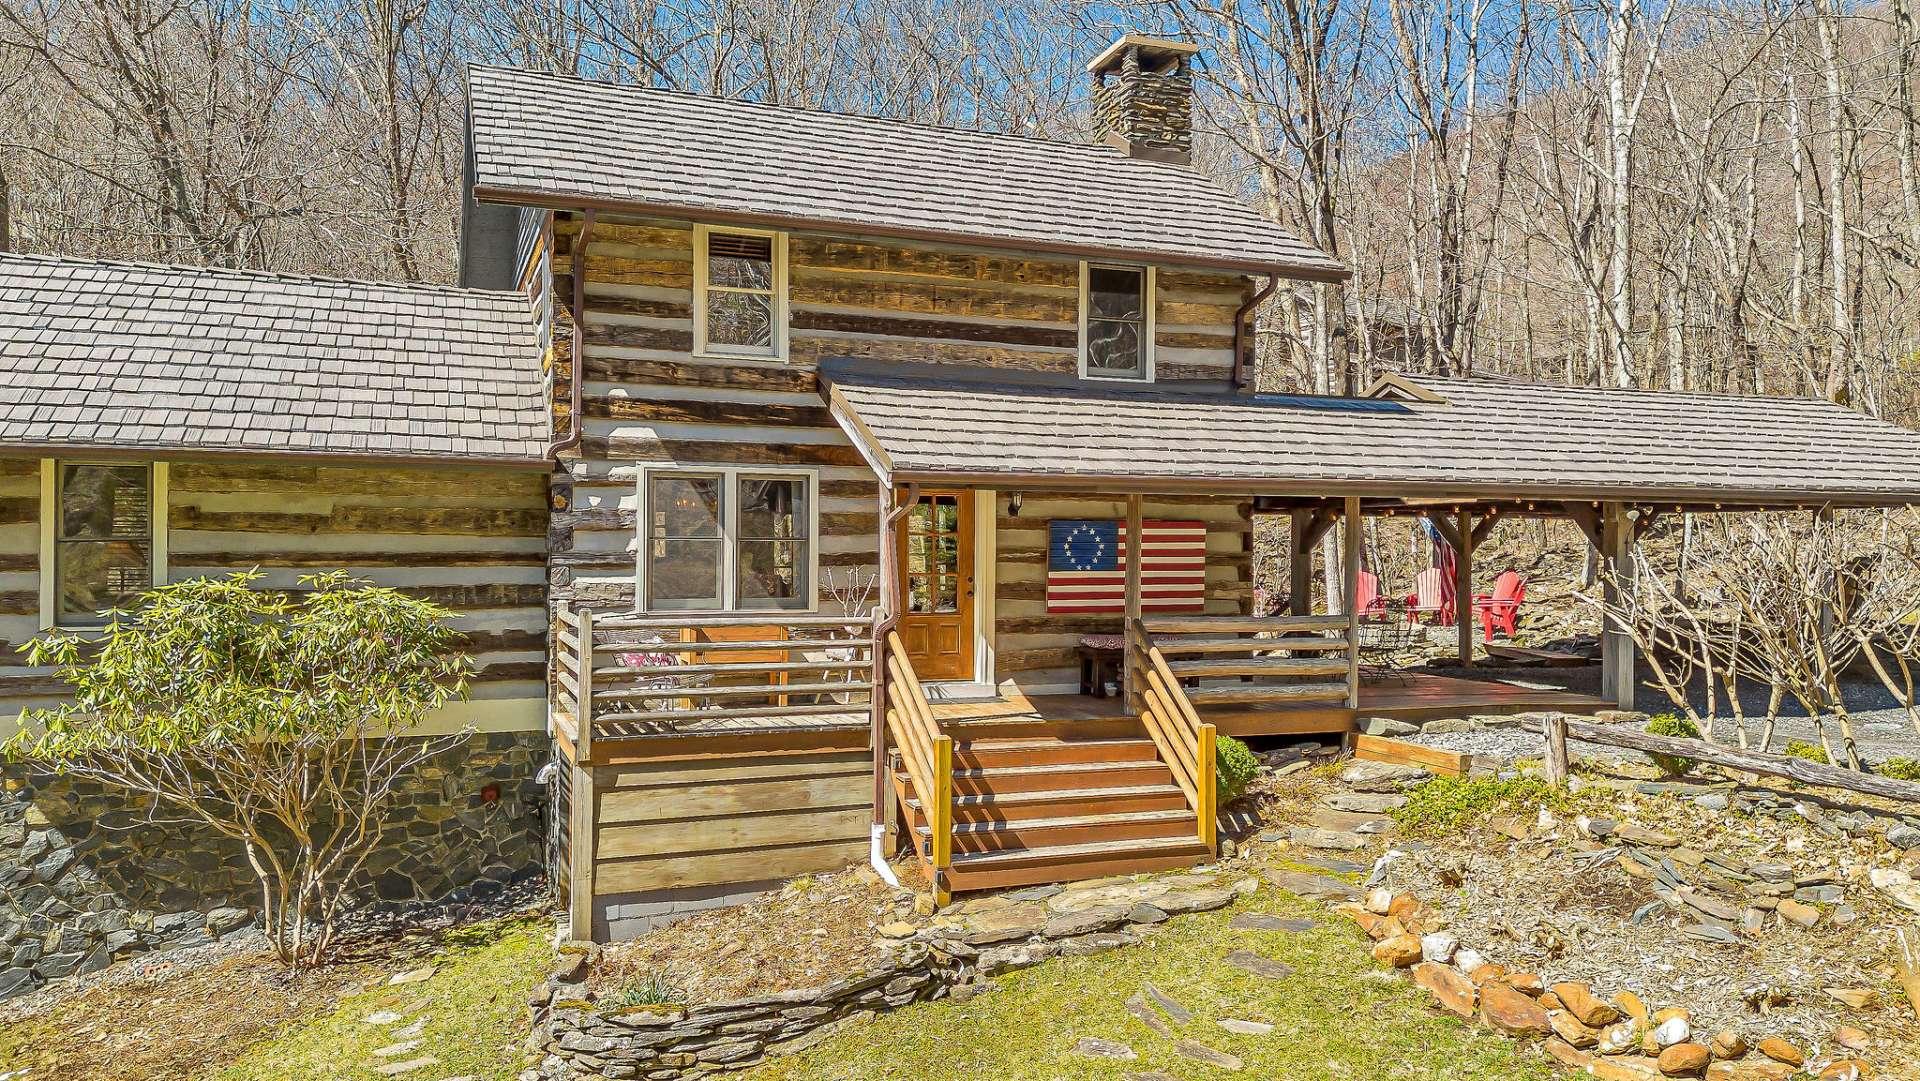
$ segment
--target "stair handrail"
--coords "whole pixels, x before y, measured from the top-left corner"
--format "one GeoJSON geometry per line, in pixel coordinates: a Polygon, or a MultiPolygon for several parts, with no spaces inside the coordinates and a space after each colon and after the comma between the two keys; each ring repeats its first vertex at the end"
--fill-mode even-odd
{"type": "Polygon", "coordinates": [[[951,865],[953,822],[953,792],[952,737],[942,731],[896,630],[888,630],[885,637],[886,721],[926,815],[931,836],[928,861],[934,880],[936,903],[943,903],[948,891],[945,874],[951,865]]]}
{"type": "Polygon", "coordinates": [[[1202,721],[1142,620],[1137,618],[1129,622],[1128,633],[1133,637],[1133,661],[1139,668],[1141,719],[1164,762],[1195,813],[1198,838],[1211,851],[1217,851],[1216,726],[1202,721]]]}

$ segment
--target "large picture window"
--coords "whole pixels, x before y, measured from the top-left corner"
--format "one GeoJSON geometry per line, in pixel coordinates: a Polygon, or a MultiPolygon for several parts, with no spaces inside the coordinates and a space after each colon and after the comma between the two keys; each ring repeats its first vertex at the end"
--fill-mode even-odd
{"type": "Polygon", "coordinates": [[[695,329],[697,354],[783,359],[786,352],[786,245],[783,233],[700,227],[696,227],[695,246],[696,278],[695,329]]]}
{"type": "Polygon", "coordinates": [[[1154,276],[1152,268],[1082,264],[1081,338],[1082,342],[1080,373],[1085,378],[1145,381],[1153,380],[1153,312],[1154,276]]]}
{"type": "Polygon", "coordinates": [[[164,559],[164,517],[156,499],[156,467],[142,464],[49,462],[52,503],[49,516],[51,551],[50,588],[43,590],[43,601],[50,602],[50,611],[43,614],[43,622],[67,627],[102,624],[106,610],[129,608],[140,595],[153,587],[158,567],[164,559]]]}
{"type": "Polygon", "coordinates": [[[645,608],[657,611],[693,610],[783,611],[812,609],[814,601],[816,511],[813,474],[719,469],[649,471],[642,477],[641,572],[645,608]]]}

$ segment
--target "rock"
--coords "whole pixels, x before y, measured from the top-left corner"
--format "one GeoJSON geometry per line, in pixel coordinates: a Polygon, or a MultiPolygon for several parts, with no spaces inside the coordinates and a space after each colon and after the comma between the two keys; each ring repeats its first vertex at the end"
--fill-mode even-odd
{"type": "Polygon", "coordinates": [[[1920,912],[1920,885],[1907,872],[1889,868],[1876,867],[1871,870],[1869,875],[1871,883],[1896,904],[1914,912],[1920,912]]]}
{"type": "Polygon", "coordinates": [[[1480,989],[1480,1015],[1484,1023],[1499,1032],[1512,1036],[1544,1037],[1552,1034],[1551,1021],[1546,1011],[1533,999],[1501,983],[1494,982],[1483,984],[1480,989]]]}
{"type": "Polygon", "coordinates": [[[1407,799],[1404,795],[1377,793],[1335,793],[1322,800],[1323,805],[1336,810],[1368,814],[1387,814],[1406,805],[1407,799]]]}
{"type": "Polygon", "coordinates": [[[1244,1062],[1237,1057],[1191,1040],[1179,1040],[1175,1046],[1175,1051],[1183,1057],[1226,1071],[1238,1071],[1244,1067],[1244,1062]]]}
{"type": "Polygon", "coordinates": [[[1728,810],[1730,806],[1730,800],[1726,795],[1718,793],[1708,793],[1693,798],[1693,802],[1699,807],[1712,812],[1719,812],[1728,810]]]}
{"type": "Polygon", "coordinates": [[[1903,823],[1897,823],[1888,829],[1885,836],[1889,844],[1904,851],[1920,849],[1920,829],[1903,823]]]}
{"type": "Polygon", "coordinates": [[[1368,842],[1362,837],[1352,833],[1308,827],[1295,827],[1289,831],[1289,838],[1294,844],[1302,847],[1326,851],[1355,851],[1366,848],[1368,842]]]}
{"type": "Polygon", "coordinates": [[[1331,902],[1356,900],[1359,896],[1359,889],[1341,880],[1322,875],[1267,868],[1261,872],[1271,884],[1280,889],[1288,891],[1306,899],[1331,902]]]}
{"type": "Polygon", "coordinates": [[[1379,737],[1392,738],[1416,734],[1420,731],[1419,726],[1406,722],[1388,718],[1370,717],[1359,723],[1360,730],[1367,735],[1379,737]]]}
{"type": "Polygon", "coordinates": [[[1367,892],[1363,905],[1368,912],[1383,916],[1390,914],[1395,896],[1394,892],[1388,889],[1376,888],[1367,892]]]}
{"type": "Polygon", "coordinates": [[[981,946],[1022,939],[1041,933],[1048,920],[1047,910],[1037,904],[1019,904],[969,917],[967,922],[972,929],[964,936],[963,941],[970,945],[981,946]]]}
{"type": "Polygon", "coordinates": [[[1864,1010],[1876,1008],[1882,1003],[1883,997],[1877,990],[1864,988],[1825,987],[1824,991],[1828,996],[1856,1010],[1864,1010]]]}
{"type": "Polygon", "coordinates": [[[1548,1055],[1557,1061],[1576,1070],[1586,1070],[1591,1062],[1593,1057],[1575,1048],[1559,1038],[1553,1038],[1545,1042],[1544,1049],[1548,1055]]]}
{"type": "Polygon", "coordinates": [[[1216,1022],[1223,1030],[1243,1035],[1270,1035],[1274,1030],[1275,1026],[1267,1023],[1228,1018],[1221,1019],[1216,1022]]]}
{"type": "Polygon", "coordinates": [[[1148,902],[1140,902],[1127,911],[1126,923],[1140,925],[1152,925],[1164,922],[1171,915],[1168,911],[1148,902]]]}
{"type": "Polygon", "coordinates": [[[438,1064],[439,1059],[429,1056],[414,1059],[380,1065],[373,1068],[373,1072],[388,1077],[394,1077],[418,1071],[438,1064]]]}
{"type": "Polygon", "coordinates": [[[1129,1061],[1137,1059],[1139,1054],[1126,1044],[1115,1041],[1092,1037],[1083,1037],[1074,1046],[1073,1053],[1082,1057],[1129,1061]]]}
{"type": "Polygon", "coordinates": [[[1864,1030],[1851,1026],[1841,1026],[1835,1031],[1834,1040],[1841,1046],[1853,1051],[1866,1051],[1871,1045],[1871,1035],[1864,1030]]]}
{"type": "Polygon", "coordinates": [[[1421,940],[1409,934],[1402,934],[1381,941],[1373,947],[1372,954],[1375,960],[1389,965],[1395,968],[1407,968],[1419,962],[1423,956],[1423,949],[1421,940]]]}
{"type": "Polygon", "coordinates": [[[389,978],[387,982],[389,986],[401,986],[425,982],[433,977],[437,971],[437,967],[431,965],[398,973],[389,978]]]}
{"type": "Polygon", "coordinates": [[[1217,888],[1186,891],[1176,891],[1165,894],[1155,900],[1153,904],[1170,915],[1180,915],[1194,912],[1215,910],[1232,903],[1237,895],[1232,888],[1217,888]]]}
{"type": "Polygon", "coordinates": [[[1683,1042],[1664,1047],[1657,1059],[1657,1067],[1664,1075],[1677,1077],[1698,1076],[1704,1074],[1711,1060],[1711,1053],[1708,1047],[1695,1043],[1683,1042]]]}
{"type": "Polygon", "coordinates": [[[1278,917],[1263,913],[1243,912],[1233,916],[1228,925],[1230,930],[1243,931],[1274,931],[1294,933],[1302,933],[1311,930],[1318,925],[1313,919],[1278,917]]]}
{"type": "Polygon", "coordinates": [[[1649,1035],[1654,1045],[1659,1048],[1664,1049],[1688,1041],[1692,1034],[1688,1018],[1681,1016],[1672,1016],[1661,1020],[1656,1017],[1656,1022],[1649,1035]]]}
{"type": "Polygon", "coordinates": [[[1143,993],[1136,993],[1127,999],[1124,1007],[1129,1014],[1138,1020],[1153,1032],[1164,1037],[1172,1038],[1172,1028],[1161,1014],[1148,1004],[1143,993]]]}
{"type": "Polygon", "coordinates": [[[1836,885],[1823,884],[1801,887],[1795,890],[1794,900],[1809,904],[1825,904],[1830,905],[1839,903],[1844,897],[1844,890],[1836,885]]]}
{"type": "Polygon", "coordinates": [[[1595,996],[1587,984],[1579,982],[1563,982],[1552,985],[1550,989],[1559,999],[1564,1009],[1584,1025],[1598,1029],[1620,1020],[1622,1014],[1613,1006],[1595,996]]]}
{"type": "Polygon", "coordinates": [[[1424,962],[1411,968],[1412,982],[1430,992],[1441,1007],[1464,1018],[1473,1018],[1476,1014],[1479,1002],[1479,988],[1468,978],[1453,968],[1434,962],[1424,962]]]}
{"type": "Polygon", "coordinates": [[[903,921],[896,921],[883,924],[876,928],[877,933],[886,938],[895,939],[903,939],[912,937],[919,930],[914,924],[903,921]]]}
{"type": "Polygon", "coordinates": [[[1745,1055],[1749,1049],[1746,1041],[1740,1032],[1732,1029],[1725,1029],[1713,1036],[1709,1043],[1710,1050],[1716,1059],[1737,1059],[1745,1055]]]}
{"type": "Polygon", "coordinates": [[[1668,834],[1644,828],[1628,821],[1616,826],[1612,834],[1622,841],[1632,844],[1651,847],[1672,848],[1680,845],[1680,839],[1668,834]]]}
{"type": "Polygon", "coordinates": [[[1143,993],[1169,1017],[1175,1025],[1184,1025],[1190,1022],[1193,1016],[1190,1010],[1177,1000],[1148,982],[1142,986],[1143,993]]]}
{"type": "Polygon", "coordinates": [[[1813,928],[1821,918],[1820,910],[1811,905],[1790,899],[1783,899],[1778,904],[1775,910],[1783,920],[1804,928],[1813,928]]]}
{"type": "Polygon", "coordinates": [[[1459,948],[1454,955],[1454,964],[1462,973],[1470,977],[1478,970],[1488,963],[1484,957],[1476,951],[1470,948],[1459,948]]]}
{"type": "Polygon", "coordinates": [[[1596,1049],[1602,1055],[1622,1055],[1638,1046],[1643,1032],[1642,1023],[1637,1020],[1627,1020],[1608,1026],[1599,1033],[1596,1049]]]}
{"type": "Polygon", "coordinates": [[[1776,1036],[1760,1040],[1756,1048],[1760,1053],[1770,1059],[1797,1068],[1805,1063],[1805,1054],[1795,1045],[1776,1036]]]}
{"type": "Polygon", "coordinates": [[[1515,989],[1534,998],[1541,999],[1548,993],[1543,980],[1537,974],[1529,972],[1512,972],[1505,977],[1504,982],[1515,989]]]}
{"type": "Polygon", "coordinates": [[[1422,936],[1419,943],[1423,958],[1443,964],[1451,960],[1459,945],[1458,940],[1455,936],[1444,932],[1436,932],[1422,936]]]}
{"type": "Polygon", "coordinates": [[[420,1047],[424,1041],[417,1039],[411,1039],[380,1048],[370,1052],[374,1056],[380,1058],[392,1058],[407,1054],[420,1047]]]}
{"type": "Polygon", "coordinates": [[[1870,1067],[1863,1061],[1856,1059],[1842,1059],[1831,1063],[1821,1069],[1817,1076],[1818,1081],[1863,1081],[1870,1076],[1870,1067]]]}
{"type": "Polygon", "coordinates": [[[217,937],[226,935],[250,922],[252,916],[246,909],[222,906],[214,909],[207,914],[207,926],[209,931],[217,937]]]}
{"type": "Polygon", "coordinates": [[[1738,944],[1739,940],[1738,936],[1717,924],[1697,923],[1686,925],[1681,929],[1682,933],[1697,940],[1722,944],[1738,944]]]}
{"type": "Polygon", "coordinates": [[[389,1010],[382,1010],[366,1016],[361,1019],[364,1024],[380,1026],[389,1026],[397,1023],[403,1019],[403,1015],[395,1011],[389,1010]]]}
{"type": "Polygon", "coordinates": [[[1114,930],[1127,923],[1132,908],[1115,906],[1091,908],[1056,916],[1048,920],[1041,933],[1050,938],[1068,938],[1114,930]]]}
{"type": "Polygon", "coordinates": [[[1236,950],[1227,954],[1224,959],[1228,964],[1262,978],[1277,980],[1291,976],[1294,970],[1290,965],[1247,950],[1236,950]]]}
{"type": "Polygon", "coordinates": [[[1477,984],[1483,985],[1487,983],[1496,981],[1510,987],[1506,980],[1507,972],[1504,966],[1497,963],[1489,962],[1483,964],[1474,970],[1469,977],[1477,984]]]}
{"type": "Polygon", "coordinates": [[[1567,1011],[1549,1011],[1549,1021],[1555,1035],[1572,1047],[1579,1049],[1593,1048],[1599,1041],[1599,1033],[1594,1029],[1585,1025],[1567,1011]]]}
{"type": "Polygon", "coordinates": [[[1340,781],[1355,791],[1378,793],[1399,793],[1431,779],[1431,774],[1425,769],[1397,764],[1361,760],[1350,763],[1340,774],[1340,781]]]}

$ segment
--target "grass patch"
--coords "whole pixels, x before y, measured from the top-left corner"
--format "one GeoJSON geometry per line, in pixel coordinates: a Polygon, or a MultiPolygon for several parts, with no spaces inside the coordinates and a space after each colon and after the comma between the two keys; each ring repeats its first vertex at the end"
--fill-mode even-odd
{"type": "Polygon", "coordinates": [[[1543,806],[1555,811],[1567,811],[1572,803],[1570,795],[1537,777],[1469,779],[1446,777],[1437,777],[1409,791],[1407,804],[1391,813],[1397,827],[1406,835],[1432,837],[1460,832],[1491,814],[1501,813],[1532,812],[1543,806]]]}
{"type": "Polygon", "coordinates": [[[519,1043],[524,1034],[527,992],[546,975],[552,961],[550,922],[535,917],[469,926],[448,935],[444,947],[427,956],[383,966],[395,973],[430,963],[438,967],[424,982],[398,986],[382,985],[343,997],[335,1008],[294,1021],[250,1048],[224,1070],[210,1075],[211,1081],[342,1081],[375,1078],[374,1066],[428,1057],[438,1061],[412,1075],[436,1078],[466,1075],[496,1081],[513,1078],[525,1065],[519,1043]],[[364,1019],[383,1010],[398,1013],[402,1019],[390,1025],[368,1024],[364,1019]],[[418,1047],[382,1058],[373,1051],[419,1039],[418,1047]],[[418,1035],[402,1035],[417,1023],[418,1035]]]}
{"type": "Polygon", "coordinates": [[[1831,764],[1828,754],[1820,745],[1804,740],[1790,740],[1782,751],[1787,756],[1825,765],[1831,764]]]}
{"type": "Polygon", "coordinates": [[[1350,1081],[1355,1078],[1441,1081],[1544,1081],[1557,1075],[1512,1043],[1434,1010],[1421,993],[1371,962],[1366,939],[1348,922],[1311,903],[1267,889],[1229,910],[1182,917],[1144,944],[1087,957],[1062,959],[998,978],[992,990],[966,1003],[943,1001],[912,1006],[849,1029],[791,1058],[779,1058],[745,1075],[755,1081],[859,1081],[943,1077],[1043,1081],[1059,1078],[1117,1079],[1154,1069],[1190,1081],[1232,1076],[1310,1081],[1350,1081]],[[1196,1014],[1176,1035],[1240,1057],[1248,1068],[1229,1075],[1179,1056],[1172,1040],[1154,1034],[1124,1011],[1124,1001],[1150,981],[1196,1014]],[[1249,910],[1316,918],[1317,926],[1306,933],[1229,930],[1231,913],[1249,910]],[[1279,981],[1256,977],[1222,961],[1234,949],[1248,949],[1294,966],[1295,973],[1279,981]],[[1089,1059],[1071,1053],[1083,1036],[1122,1041],[1139,1054],[1135,1061],[1089,1059]],[[1215,1023],[1228,1018],[1272,1024],[1275,1031],[1262,1035],[1231,1034],[1215,1023]]]}
{"type": "Polygon", "coordinates": [[[1920,781],[1920,761],[1910,757],[1891,757],[1872,767],[1872,772],[1886,777],[1903,780],[1920,781]]]}

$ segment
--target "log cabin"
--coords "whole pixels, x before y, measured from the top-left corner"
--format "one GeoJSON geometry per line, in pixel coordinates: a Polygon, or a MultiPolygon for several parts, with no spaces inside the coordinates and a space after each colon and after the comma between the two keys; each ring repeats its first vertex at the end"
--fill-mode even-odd
{"type": "Polygon", "coordinates": [[[1605,635],[1603,697],[1415,675],[1377,685],[1360,679],[1359,524],[1369,514],[1426,517],[1457,551],[1457,595],[1472,597],[1472,549],[1502,519],[1571,518],[1617,572],[1633,540],[1663,512],[1898,504],[1920,492],[1885,463],[1920,460],[1912,434],[1827,404],[1389,376],[1354,398],[1255,394],[1249,314],[1272,290],[1343,282],[1347,267],[1257,214],[1193,165],[1194,45],[1127,34],[1087,65],[1095,142],[1043,140],[482,67],[469,80],[463,272],[470,284],[527,289],[555,329],[549,597],[555,619],[551,716],[569,806],[562,885],[575,935],[605,939],[814,870],[906,850],[942,902],[951,892],[1194,865],[1217,852],[1216,737],[1350,733],[1357,717],[1602,709],[1633,697],[1632,644],[1616,628],[1605,635]],[[1253,611],[1251,523],[1258,514],[1288,523],[1291,591],[1283,612],[1253,611]],[[1313,561],[1334,528],[1343,583],[1315,610],[1313,561]]]}

